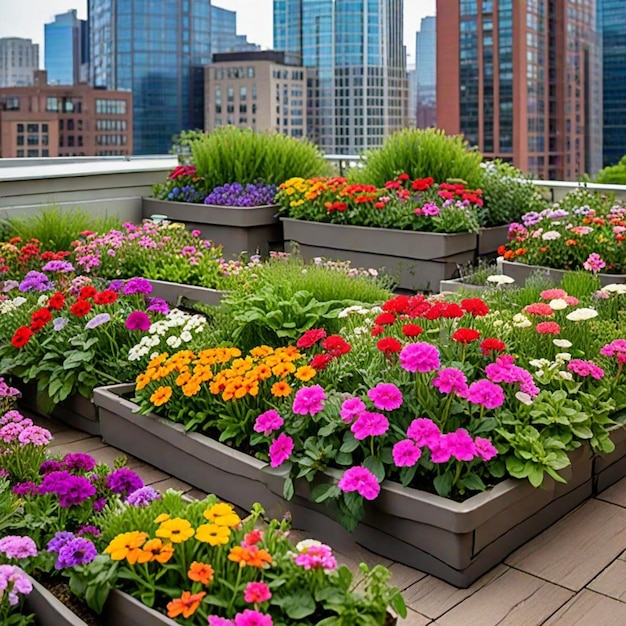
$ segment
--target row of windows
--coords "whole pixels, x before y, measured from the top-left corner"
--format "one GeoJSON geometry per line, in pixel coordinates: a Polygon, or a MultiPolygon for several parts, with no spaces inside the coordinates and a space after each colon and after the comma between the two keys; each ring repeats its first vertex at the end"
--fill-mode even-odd
{"type": "Polygon", "coordinates": [[[59,138],[59,146],[64,148],[67,144],[67,147],[74,147],[76,146],[81,147],[84,145],[83,136],[81,135],[76,136],[72,135],[66,137],[62,135],[59,138]]]}
{"type": "Polygon", "coordinates": [[[49,139],[47,134],[39,135],[38,133],[25,135],[26,137],[22,134],[18,134],[16,140],[16,145],[20,146],[24,146],[26,140],[26,145],[31,146],[37,146],[40,144],[44,145],[48,145],[48,141],[49,139]]]}
{"type": "Polygon", "coordinates": [[[291,75],[291,80],[304,80],[304,72],[300,70],[291,70],[291,74],[287,69],[280,71],[282,70],[275,69],[272,74],[273,78],[277,79],[288,80],[291,75]]]}
{"type": "MultiPolygon", "coordinates": [[[[24,133],[26,127],[26,132],[31,133],[40,133],[40,127],[39,123],[27,123],[29,124],[17,123],[17,133],[24,133]]],[[[41,132],[48,133],[48,123],[41,123],[41,132]]]]}
{"type": "Polygon", "coordinates": [[[82,112],[82,100],[79,98],[69,98],[47,97],[46,102],[46,111],[51,112],[58,112],[71,113],[75,112],[80,113],[82,112]]]}
{"type": "Polygon", "coordinates": [[[49,150],[47,149],[40,150],[36,149],[30,149],[25,152],[22,148],[16,151],[16,156],[19,158],[28,157],[32,158],[41,156],[42,157],[49,157],[49,150]]]}
{"type": "Polygon", "coordinates": [[[124,100],[102,99],[96,99],[96,114],[110,114],[125,115],[127,111],[127,102],[124,100]]]}
{"type": "Polygon", "coordinates": [[[127,120],[117,120],[97,119],[96,122],[96,130],[111,131],[123,131],[127,130],[127,120]]]}
{"type": "Polygon", "coordinates": [[[96,145],[126,145],[127,141],[127,135],[96,135],[96,145]]]}
{"type": "Polygon", "coordinates": [[[245,67],[247,68],[242,67],[234,68],[220,68],[214,70],[214,76],[215,80],[222,80],[225,78],[231,79],[248,78],[255,78],[255,68],[251,66],[245,67]]]}

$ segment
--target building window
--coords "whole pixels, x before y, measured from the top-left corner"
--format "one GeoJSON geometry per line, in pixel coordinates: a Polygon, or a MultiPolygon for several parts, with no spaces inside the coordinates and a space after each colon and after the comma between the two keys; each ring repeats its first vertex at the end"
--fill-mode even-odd
{"type": "Polygon", "coordinates": [[[18,146],[23,146],[24,144],[24,135],[22,134],[17,136],[17,140],[16,142],[18,146]]]}
{"type": "Polygon", "coordinates": [[[42,152],[42,157],[48,157],[49,155],[49,150],[47,149],[43,149],[42,152]]]}
{"type": "Polygon", "coordinates": [[[248,78],[254,78],[255,76],[255,68],[251,66],[250,65],[247,69],[247,74],[248,78]]]}
{"type": "Polygon", "coordinates": [[[31,134],[27,135],[27,145],[31,146],[35,146],[39,145],[39,135],[37,134],[31,134]]]}
{"type": "Polygon", "coordinates": [[[68,119],[67,122],[67,130],[69,131],[73,131],[75,127],[74,120],[72,119],[68,119]]]}
{"type": "Polygon", "coordinates": [[[240,89],[240,100],[242,100],[242,101],[247,99],[247,87],[245,86],[241,86],[240,89]]]}
{"type": "Polygon", "coordinates": [[[48,124],[44,123],[43,125],[42,123],[41,129],[42,133],[48,133],[48,124]]]}
{"type": "Polygon", "coordinates": [[[30,133],[38,133],[39,131],[39,124],[32,123],[27,125],[27,132],[30,133]]]}
{"type": "Polygon", "coordinates": [[[229,102],[233,102],[234,100],[234,91],[233,87],[229,86],[227,89],[227,101],[229,102]]]}
{"type": "Polygon", "coordinates": [[[16,153],[18,158],[20,157],[24,157],[24,151],[25,150],[21,149],[16,151],[18,152],[16,153]]]}
{"type": "Polygon", "coordinates": [[[27,157],[39,157],[39,150],[37,149],[31,149],[27,151],[27,157]]]}
{"type": "Polygon", "coordinates": [[[96,99],[96,114],[102,114],[125,115],[127,111],[127,104],[125,100],[103,99],[96,99]]]}
{"type": "Polygon", "coordinates": [[[62,120],[59,120],[59,129],[60,131],[64,130],[64,120],[60,119],[62,120]]]}
{"type": "Polygon", "coordinates": [[[23,133],[24,131],[24,124],[22,123],[18,123],[17,126],[17,133],[23,133]]]}
{"type": "Polygon", "coordinates": [[[7,96],[0,98],[0,110],[11,111],[15,111],[20,109],[19,97],[13,96],[7,96]]]}

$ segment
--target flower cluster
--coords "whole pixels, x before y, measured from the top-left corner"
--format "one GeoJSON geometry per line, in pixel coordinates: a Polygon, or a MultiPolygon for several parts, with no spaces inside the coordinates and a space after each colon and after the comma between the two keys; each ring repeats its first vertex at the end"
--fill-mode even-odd
{"type": "Polygon", "coordinates": [[[197,203],[202,203],[206,193],[206,185],[204,179],[198,176],[194,165],[179,165],[172,170],[168,176],[166,182],[154,185],[152,191],[155,198],[163,200],[197,203]]]}
{"type": "Polygon", "coordinates": [[[244,186],[237,182],[225,184],[214,189],[208,194],[204,200],[204,204],[222,206],[253,207],[269,205],[273,204],[277,189],[275,185],[266,185],[261,182],[249,183],[244,186]]]}

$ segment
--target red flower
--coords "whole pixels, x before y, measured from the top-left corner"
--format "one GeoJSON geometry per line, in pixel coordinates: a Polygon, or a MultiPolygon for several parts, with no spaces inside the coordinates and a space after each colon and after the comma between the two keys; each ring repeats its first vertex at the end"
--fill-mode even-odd
{"type": "Polygon", "coordinates": [[[547,322],[542,322],[538,323],[536,327],[536,331],[540,334],[551,334],[558,335],[560,332],[560,326],[555,322],[545,321],[547,322]]]}
{"type": "Polygon", "coordinates": [[[489,307],[482,299],[478,298],[470,298],[468,299],[463,299],[461,302],[461,307],[467,312],[471,314],[476,317],[480,317],[485,316],[489,313],[489,307]]]}
{"type": "Polygon", "coordinates": [[[434,179],[430,177],[426,177],[428,178],[418,179],[413,181],[412,185],[413,191],[425,191],[434,183],[434,179]]]}
{"type": "Polygon", "coordinates": [[[419,335],[424,331],[421,327],[415,324],[409,324],[404,325],[402,329],[403,334],[407,337],[414,337],[419,335]]]}
{"type": "Polygon", "coordinates": [[[36,332],[45,326],[52,318],[50,311],[46,308],[42,308],[32,313],[31,318],[31,330],[36,332]]]}
{"type": "Polygon", "coordinates": [[[106,305],[114,303],[118,298],[117,293],[111,290],[104,290],[104,291],[97,293],[93,296],[93,300],[95,304],[100,305],[106,305]]]}
{"type": "Polygon", "coordinates": [[[29,341],[33,334],[30,328],[24,326],[20,326],[15,332],[11,340],[11,344],[16,348],[21,348],[25,346],[29,341]]]}
{"type": "Polygon", "coordinates": [[[377,348],[386,355],[399,352],[402,348],[401,342],[396,339],[392,337],[385,337],[377,342],[377,348]]]}
{"type": "Polygon", "coordinates": [[[79,298],[84,299],[92,298],[98,293],[97,291],[93,286],[87,285],[81,289],[79,294],[79,298]]]}
{"type": "Polygon", "coordinates": [[[400,314],[401,313],[405,313],[408,311],[412,298],[406,295],[399,295],[389,300],[382,305],[383,311],[400,314]]]}
{"type": "Polygon", "coordinates": [[[480,332],[476,330],[467,328],[461,328],[456,331],[452,334],[452,339],[460,343],[467,344],[476,341],[480,336],[480,332]]]}
{"type": "Polygon", "coordinates": [[[311,367],[319,371],[325,369],[332,359],[332,355],[328,354],[319,354],[315,355],[311,362],[311,367]]]}
{"type": "Polygon", "coordinates": [[[389,312],[385,312],[380,314],[375,318],[374,323],[380,325],[393,324],[396,318],[394,314],[389,312]]]}
{"type": "Polygon", "coordinates": [[[86,315],[91,311],[92,307],[91,303],[86,300],[77,300],[70,308],[70,312],[78,317],[82,317],[86,315]]]}
{"type": "Polygon", "coordinates": [[[443,303],[442,306],[442,317],[450,319],[455,318],[459,318],[463,317],[465,313],[461,307],[456,303],[443,303]]]}
{"type": "Polygon", "coordinates": [[[51,296],[48,302],[48,307],[55,310],[61,310],[65,305],[65,300],[64,295],[59,292],[57,292],[51,296]]]}
{"type": "Polygon", "coordinates": [[[384,331],[384,327],[380,326],[374,326],[371,331],[371,336],[375,337],[376,336],[381,335],[384,331]]]}
{"type": "Polygon", "coordinates": [[[500,352],[505,350],[506,346],[504,342],[497,338],[487,338],[481,342],[480,347],[481,351],[484,355],[489,356],[493,352],[500,352]]]}
{"type": "Polygon", "coordinates": [[[298,348],[309,348],[311,347],[320,340],[326,337],[326,331],[323,329],[310,329],[305,332],[298,340],[296,344],[298,348]]]}
{"type": "Polygon", "coordinates": [[[441,318],[443,314],[444,305],[440,302],[435,302],[430,308],[424,312],[423,317],[429,320],[437,320],[441,318]]]}
{"type": "Polygon", "coordinates": [[[408,181],[410,177],[409,176],[407,173],[402,173],[397,176],[397,180],[402,181],[408,181]]]}
{"type": "Polygon", "coordinates": [[[329,352],[331,356],[336,357],[345,354],[351,350],[351,346],[341,337],[338,335],[331,335],[325,339],[322,343],[322,347],[329,352]]]}
{"type": "Polygon", "coordinates": [[[529,305],[524,308],[524,311],[532,315],[539,316],[552,316],[554,313],[553,309],[546,303],[534,303],[529,305]]]}

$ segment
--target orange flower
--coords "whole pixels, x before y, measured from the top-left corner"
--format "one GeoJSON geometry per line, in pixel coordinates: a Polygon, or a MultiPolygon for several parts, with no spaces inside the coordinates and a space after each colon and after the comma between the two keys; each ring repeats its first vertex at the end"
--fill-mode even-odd
{"type": "Polygon", "coordinates": [[[157,388],[154,393],[150,397],[150,401],[156,406],[160,406],[168,402],[171,397],[172,393],[171,387],[167,386],[162,386],[157,388]]]}
{"type": "Polygon", "coordinates": [[[188,382],[191,377],[191,373],[187,370],[185,371],[184,371],[177,377],[175,382],[177,386],[183,387],[181,386],[183,386],[188,382]]]}
{"type": "Polygon", "coordinates": [[[288,383],[284,381],[280,381],[273,384],[271,391],[272,394],[277,397],[286,397],[290,395],[292,391],[292,389],[288,383]]]}
{"type": "Polygon", "coordinates": [[[155,538],[146,542],[143,546],[137,560],[138,563],[144,563],[154,561],[161,563],[165,563],[169,561],[173,555],[174,550],[172,544],[168,543],[163,543],[161,539],[155,538]]]}
{"type": "Polygon", "coordinates": [[[250,350],[250,354],[254,357],[261,358],[265,357],[273,353],[273,349],[271,347],[264,345],[258,346],[250,350]]]}
{"type": "Polygon", "coordinates": [[[305,365],[298,368],[295,374],[296,378],[304,382],[311,380],[316,374],[316,370],[312,367],[308,365],[305,365]]]}
{"type": "Polygon", "coordinates": [[[264,549],[260,549],[255,545],[251,546],[234,546],[231,550],[228,556],[228,559],[239,564],[240,567],[244,567],[247,565],[252,567],[263,568],[265,564],[271,564],[272,558],[270,554],[264,549]]]}
{"type": "Polygon", "coordinates": [[[272,373],[276,376],[282,378],[286,377],[287,375],[296,371],[296,367],[290,362],[285,362],[275,365],[272,369],[272,373]]]}
{"type": "Polygon", "coordinates": [[[206,592],[201,592],[194,594],[188,591],[183,591],[181,598],[174,599],[167,604],[168,613],[166,614],[171,618],[175,618],[181,615],[185,618],[187,618],[194,614],[203,598],[206,594],[206,592]]]}
{"type": "Polygon", "coordinates": [[[183,393],[187,397],[191,397],[197,394],[200,390],[200,383],[196,378],[191,379],[181,388],[183,393]]]}
{"type": "Polygon", "coordinates": [[[256,376],[261,380],[264,380],[271,377],[272,373],[271,368],[265,364],[259,364],[255,369],[256,376]]]}
{"type": "Polygon", "coordinates": [[[146,374],[139,374],[136,379],[136,390],[140,390],[147,386],[151,381],[151,376],[150,376],[146,374]]]}
{"type": "Polygon", "coordinates": [[[203,585],[209,585],[213,581],[214,575],[214,570],[211,565],[195,561],[191,563],[188,575],[189,579],[195,582],[199,582],[203,585]]]}

